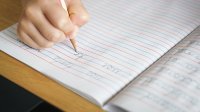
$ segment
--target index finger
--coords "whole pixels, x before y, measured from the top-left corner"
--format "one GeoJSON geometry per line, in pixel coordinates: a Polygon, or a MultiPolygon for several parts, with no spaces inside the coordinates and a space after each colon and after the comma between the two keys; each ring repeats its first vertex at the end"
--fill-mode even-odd
{"type": "Polygon", "coordinates": [[[69,17],[68,11],[65,11],[61,6],[57,5],[54,4],[52,7],[47,7],[44,9],[43,10],[45,15],[52,25],[54,26],[65,33],[65,35],[70,35],[72,31],[73,31],[75,26],[74,25],[71,21],[69,17]]]}

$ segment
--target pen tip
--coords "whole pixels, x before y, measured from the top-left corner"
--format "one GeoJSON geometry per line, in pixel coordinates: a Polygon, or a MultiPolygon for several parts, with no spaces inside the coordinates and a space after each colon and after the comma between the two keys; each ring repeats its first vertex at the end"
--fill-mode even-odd
{"type": "Polygon", "coordinates": [[[74,49],[74,50],[77,54],[77,49],[75,48],[74,49]]]}
{"type": "Polygon", "coordinates": [[[75,52],[77,52],[77,48],[76,50],[77,47],[75,39],[70,39],[71,42],[75,52]]]}

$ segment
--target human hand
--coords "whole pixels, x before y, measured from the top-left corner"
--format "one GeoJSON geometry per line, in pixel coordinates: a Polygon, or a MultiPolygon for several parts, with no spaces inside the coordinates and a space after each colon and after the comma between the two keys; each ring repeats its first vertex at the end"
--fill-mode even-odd
{"type": "Polygon", "coordinates": [[[22,0],[23,8],[21,18],[20,18],[17,30],[19,37],[20,40],[31,47],[37,49],[41,49],[50,47],[54,45],[55,43],[63,41],[66,39],[66,36],[73,38],[76,35],[72,32],[76,32],[74,31],[77,30],[77,26],[80,27],[85,24],[88,20],[89,17],[88,14],[80,0],[66,0],[67,6],[67,11],[65,11],[59,3],[58,0],[22,0]]]}

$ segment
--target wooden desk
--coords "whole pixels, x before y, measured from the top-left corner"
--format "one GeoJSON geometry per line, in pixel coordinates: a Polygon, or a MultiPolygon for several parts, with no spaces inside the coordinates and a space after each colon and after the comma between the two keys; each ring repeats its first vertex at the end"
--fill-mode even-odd
{"type": "MultiPolygon", "coordinates": [[[[0,74],[4,77],[12,81],[29,91],[38,96],[44,100],[66,112],[102,112],[102,110],[98,107],[81,97],[69,90],[61,86],[52,80],[49,79],[33,69],[13,58],[6,54],[1,51],[0,52],[0,74]]],[[[0,0],[0,30],[1,30],[17,22],[20,12],[21,9],[20,0],[0,0]]]]}

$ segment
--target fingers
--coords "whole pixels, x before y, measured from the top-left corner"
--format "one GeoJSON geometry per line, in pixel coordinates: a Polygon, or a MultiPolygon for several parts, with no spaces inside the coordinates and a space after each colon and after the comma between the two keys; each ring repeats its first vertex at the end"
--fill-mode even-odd
{"type": "Polygon", "coordinates": [[[55,43],[58,42],[60,42],[66,39],[65,34],[61,31],[52,25],[48,20],[43,13],[41,9],[42,8],[37,5],[32,5],[25,7],[25,8],[21,18],[19,22],[18,29],[18,33],[20,40],[21,40],[28,45],[34,48],[38,49],[50,47],[55,43]]]}
{"type": "Polygon", "coordinates": [[[86,10],[81,2],[81,0],[72,0],[69,2],[68,9],[69,15],[71,20],[73,23],[74,24],[79,26],[79,27],[85,24],[89,20],[89,16],[86,10]]]}
{"type": "Polygon", "coordinates": [[[18,25],[18,34],[21,40],[28,45],[34,48],[38,49],[42,48],[51,47],[54,43],[62,41],[66,39],[66,36],[73,37],[75,37],[79,27],[86,23],[88,20],[89,16],[80,0],[68,0],[68,6],[67,11],[63,9],[61,5],[56,2],[56,0],[29,0],[24,3],[23,13],[18,25]]]}
{"type": "Polygon", "coordinates": [[[44,39],[45,38],[50,41],[55,42],[59,42],[64,40],[65,38],[65,34],[63,32],[56,28],[52,25],[51,24],[44,15],[41,10],[36,11],[38,10],[36,10],[35,13],[31,14],[33,12],[28,12],[27,16],[28,15],[29,15],[28,18],[36,27],[42,35],[44,39]]]}
{"type": "Polygon", "coordinates": [[[26,26],[24,26],[24,30],[32,39],[34,41],[42,48],[47,48],[53,46],[54,42],[52,41],[50,41],[43,37],[33,24],[29,22],[28,23],[27,21],[26,26]],[[32,30],[29,30],[30,29],[32,30]]]}
{"type": "Polygon", "coordinates": [[[29,21],[25,19],[23,19],[19,24],[18,33],[20,36],[23,42],[29,45],[30,43],[30,46],[34,48],[39,49],[50,47],[55,43],[51,41],[50,41],[43,37],[33,24],[29,21]]]}
{"type": "Polygon", "coordinates": [[[21,37],[19,39],[26,44],[31,47],[36,49],[40,49],[40,47],[30,38],[31,37],[27,35],[23,30],[18,28],[18,35],[21,37]]]}
{"type": "Polygon", "coordinates": [[[49,8],[51,7],[47,8],[43,9],[43,10],[45,14],[45,15],[51,23],[53,25],[57,28],[65,33],[65,35],[70,35],[73,30],[75,26],[71,21],[69,17],[69,16],[68,12],[63,9],[61,5],[58,5],[54,6],[54,8],[49,8]]]}

